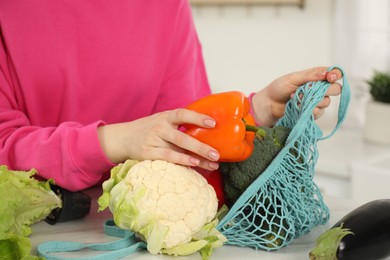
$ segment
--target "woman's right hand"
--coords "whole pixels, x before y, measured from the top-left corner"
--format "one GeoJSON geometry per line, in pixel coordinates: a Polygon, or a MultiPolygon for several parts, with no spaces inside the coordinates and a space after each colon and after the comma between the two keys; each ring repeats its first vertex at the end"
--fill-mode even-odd
{"type": "Polygon", "coordinates": [[[191,124],[207,128],[211,128],[215,126],[215,120],[208,116],[190,110],[178,108],[178,109],[162,112],[136,120],[129,122],[100,126],[98,129],[98,134],[101,145],[108,159],[115,163],[120,163],[127,159],[144,160],[155,160],[159,159],[187,166],[197,166],[209,170],[214,170],[218,168],[219,152],[212,147],[203,143],[179,130],[180,125],[187,124],[191,124]]]}

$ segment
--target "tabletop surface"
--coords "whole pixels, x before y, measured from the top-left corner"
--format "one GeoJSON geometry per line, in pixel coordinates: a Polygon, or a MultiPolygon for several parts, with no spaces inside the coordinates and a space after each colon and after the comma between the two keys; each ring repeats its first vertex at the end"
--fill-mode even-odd
{"type": "MultiPolygon", "coordinates": [[[[211,259],[257,259],[268,260],[266,259],[281,260],[308,259],[308,255],[313,247],[318,236],[324,232],[333,224],[350,211],[358,206],[358,203],[345,199],[333,197],[325,197],[324,199],[330,210],[331,214],[330,221],[325,225],[320,225],[307,234],[295,240],[288,246],[277,251],[269,252],[248,248],[225,245],[214,250],[211,259]]],[[[30,238],[33,246],[33,253],[36,254],[36,246],[42,243],[50,241],[73,241],[85,243],[99,243],[111,241],[119,239],[105,234],[103,228],[103,223],[108,219],[112,218],[111,213],[107,210],[98,213],[96,199],[100,194],[98,189],[85,191],[93,198],[92,202],[90,214],[84,219],[50,225],[45,222],[41,222],[32,226],[33,232],[30,238]]],[[[143,250],[122,259],[137,259],[141,260],[146,259],[150,260],[167,259],[173,259],[169,256],[159,255],[152,255],[145,250],[143,250]]],[[[98,253],[88,250],[83,250],[78,252],[68,253],[62,253],[58,256],[67,257],[81,257],[92,256],[98,253]]],[[[200,254],[196,253],[190,256],[180,257],[183,260],[201,260],[200,254]]]]}

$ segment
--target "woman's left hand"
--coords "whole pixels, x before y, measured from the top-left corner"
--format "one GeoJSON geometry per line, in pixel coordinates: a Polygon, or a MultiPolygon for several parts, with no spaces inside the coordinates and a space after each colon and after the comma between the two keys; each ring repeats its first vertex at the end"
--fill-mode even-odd
{"type": "Polygon", "coordinates": [[[328,67],[316,67],[309,69],[291,73],[278,78],[272,82],[266,87],[255,94],[252,98],[252,105],[256,122],[260,123],[265,126],[272,126],[284,115],[286,103],[295,93],[298,87],[308,82],[312,82],[326,80],[331,83],[332,83],[327,92],[323,100],[316,107],[313,112],[316,119],[323,115],[325,109],[329,106],[331,101],[330,96],[338,96],[341,92],[341,86],[337,81],[342,78],[342,74],[340,70],[334,69],[328,72],[328,67]]]}

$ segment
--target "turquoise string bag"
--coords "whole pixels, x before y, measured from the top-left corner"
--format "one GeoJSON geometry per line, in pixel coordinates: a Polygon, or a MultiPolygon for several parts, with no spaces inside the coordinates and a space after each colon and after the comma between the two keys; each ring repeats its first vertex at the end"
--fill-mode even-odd
{"type": "Polygon", "coordinates": [[[299,87],[295,95],[287,104],[285,114],[276,124],[292,129],[283,148],[264,171],[245,191],[233,205],[227,214],[220,222],[217,228],[228,238],[227,244],[271,251],[279,249],[287,245],[297,238],[307,233],[320,224],[325,224],[329,219],[329,209],[325,204],[321,193],[313,178],[315,168],[319,155],[317,148],[317,142],[331,137],[341,125],[345,118],[350,100],[350,90],[346,76],[342,69],[336,66],[329,69],[338,68],[343,74],[343,83],[339,106],[337,124],[331,133],[325,137],[314,119],[313,110],[324,97],[330,85],[328,81],[311,82],[299,87]]]}
{"type": "MultiPolygon", "coordinates": [[[[326,223],[329,219],[329,209],[325,204],[321,193],[313,178],[318,157],[317,142],[331,137],[341,125],[345,118],[350,100],[350,90],[346,76],[342,68],[335,66],[329,69],[338,68],[343,74],[343,84],[338,113],[338,121],[332,132],[325,137],[314,120],[313,110],[324,97],[330,85],[328,81],[311,82],[299,87],[294,98],[287,103],[285,114],[276,124],[292,129],[284,147],[265,170],[244,192],[220,221],[217,228],[229,239],[226,244],[270,251],[279,249],[286,246],[295,239],[308,232],[318,225],[326,223]]],[[[119,229],[111,219],[104,223],[104,233],[121,238],[115,241],[104,243],[86,243],[59,241],[52,241],[43,243],[37,246],[38,255],[50,260],[74,259],[81,260],[110,259],[118,259],[146,248],[146,244],[138,239],[132,231],[119,229]],[[78,251],[85,249],[105,252],[98,255],[76,258],[70,258],[53,255],[53,253],[78,251]]]]}

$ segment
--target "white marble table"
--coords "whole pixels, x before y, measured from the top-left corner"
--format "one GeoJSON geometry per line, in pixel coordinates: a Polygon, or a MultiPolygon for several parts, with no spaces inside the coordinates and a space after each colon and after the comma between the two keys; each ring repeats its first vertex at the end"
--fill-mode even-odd
{"type": "MultiPolygon", "coordinates": [[[[325,231],[334,223],[351,210],[358,206],[358,204],[349,200],[333,197],[325,197],[325,201],[331,212],[331,219],[327,225],[320,226],[301,238],[296,239],[293,243],[278,251],[274,252],[257,251],[253,249],[231,246],[224,246],[215,250],[211,259],[243,259],[247,260],[251,259],[274,260],[298,260],[308,259],[308,254],[313,247],[316,239],[321,233],[325,231]]],[[[75,241],[85,243],[95,243],[106,242],[118,239],[104,234],[103,227],[104,221],[111,218],[111,213],[107,210],[103,212],[97,213],[97,206],[96,201],[93,201],[90,214],[85,219],[52,225],[42,222],[33,225],[33,232],[31,239],[33,246],[33,254],[38,244],[49,241],[75,241]]],[[[160,255],[152,255],[145,251],[141,251],[122,259],[154,260],[163,259],[172,259],[172,257],[160,255]]],[[[70,254],[61,254],[61,256],[78,257],[95,255],[97,252],[87,251],[84,250],[70,254]]],[[[201,260],[200,255],[196,253],[190,256],[180,257],[180,259],[187,260],[201,260]]],[[[98,196],[95,190],[87,191],[95,198],[98,196]]]]}

